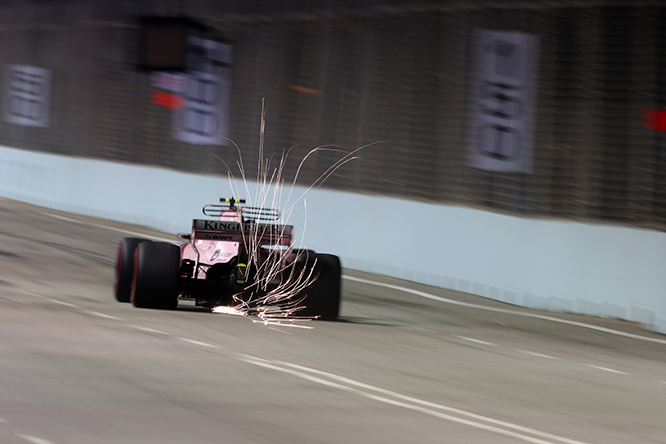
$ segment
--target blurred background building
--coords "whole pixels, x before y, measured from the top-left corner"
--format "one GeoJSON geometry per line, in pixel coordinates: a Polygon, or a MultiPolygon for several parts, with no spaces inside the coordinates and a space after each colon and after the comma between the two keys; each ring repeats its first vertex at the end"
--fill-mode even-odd
{"type": "MultiPolygon", "coordinates": [[[[260,147],[262,100],[266,103],[265,156],[277,159],[291,149],[284,173],[288,180],[294,176],[304,155],[314,147],[326,145],[349,151],[371,143],[323,185],[338,190],[468,206],[524,216],[618,223],[666,230],[666,2],[654,0],[467,1],[331,0],[0,0],[0,92],[4,109],[0,127],[0,144],[14,148],[163,167],[190,172],[225,175],[228,167],[236,172],[239,146],[248,175],[254,178],[260,147]],[[146,24],[159,23],[155,18],[174,18],[204,41],[216,42],[213,50],[202,44],[194,55],[216,52],[208,65],[197,64],[190,47],[184,72],[146,67],[146,24]],[[521,143],[523,160],[509,168],[485,167],[473,159],[484,155],[497,165],[511,161],[506,134],[500,131],[498,152],[475,152],[479,115],[484,112],[500,118],[521,115],[527,135],[521,143]],[[512,67],[530,75],[526,83],[510,84],[489,81],[482,71],[485,30],[505,43],[490,52],[511,58],[512,67]],[[202,125],[198,138],[181,137],[178,128],[183,121],[202,125]],[[206,139],[208,117],[217,137],[206,139]]],[[[307,158],[298,183],[311,184],[342,156],[336,151],[320,151],[307,158]]]]}

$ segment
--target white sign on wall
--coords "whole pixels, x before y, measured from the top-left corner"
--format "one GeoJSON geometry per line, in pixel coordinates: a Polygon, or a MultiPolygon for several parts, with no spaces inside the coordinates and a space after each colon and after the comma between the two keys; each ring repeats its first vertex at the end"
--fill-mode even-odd
{"type": "Polygon", "coordinates": [[[26,126],[49,127],[49,105],[51,74],[51,70],[24,65],[7,64],[4,109],[4,120],[10,123],[26,126]]]}
{"type": "Polygon", "coordinates": [[[173,135],[175,139],[194,144],[207,144],[220,145],[225,144],[228,136],[228,121],[231,81],[232,45],[190,36],[188,40],[188,52],[187,71],[184,76],[183,103],[182,108],[174,110],[173,135]]]}
{"type": "Polygon", "coordinates": [[[479,169],[502,172],[532,172],[533,130],[535,115],[535,106],[534,93],[536,82],[538,51],[538,37],[522,33],[484,30],[477,30],[475,34],[475,64],[472,81],[472,108],[468,142],[468,164],[479,169]]]}

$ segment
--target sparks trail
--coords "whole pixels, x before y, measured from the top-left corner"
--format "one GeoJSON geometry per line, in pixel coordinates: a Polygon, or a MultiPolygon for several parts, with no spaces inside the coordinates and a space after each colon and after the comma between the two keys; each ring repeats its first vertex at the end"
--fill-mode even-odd
{"type": "Polygon", "coordinates": [[[230,167],[225,160],[211,152],[226,168],[234,202],[238,202],[241,195],[247,196],[245,209],[259,220],[274,208],[278,208],[278,214],[282,214],[283,223],[289,221],[297,204],[302,203],[305,215],[304,228],[296,249],[294,240],[288,245],[265,247],[266,235],[284,236],[287,225],[277,224],[275,220],[269,220],[267,224],[241,224],[244,232],[241,249],[245,256],[243,264],[246,272],[251,277],[241,292],[234,295],[232,306],[215,306],[213,312],[245,316],[267,325],[278,325],[308,328],[296,323],[320,317],[307,314],[311,298],[307,298],[308,294],[316,291],[313,286],[330,259],[330,255],[318,255],[304,248],[303,242],[307,219],[307,203],[305,197],[309,190],[320,187],[327,179],[346,163],[356,159],[359,151],[378,142],[366,145],[349,152],[331,145],[320,146],[311,150],[301,159],[291,182],[286,182],[284,176],[285,168],[294,147],[282,152],[279,158],[274,154],[266,158],[264,151],[265,120],[266,110],[262,99],[262,107],[255,193],[251,192],[241,150],[234,141],[227,139],[235,148],[238,156],[236,163],[239,172],[240,186],[230,167]],[[296,190],[296,183],[306,163],[314,154],[324,151],[338,153],[341,157],[330,166],[299,194],[296,190]],[[289,188],[285,197],[285,182],[289,188]]]}
{"type": "Polygon", "coordinates": [[[212,153],[225,166],[233,197],[220,199],[220,203],[203,206],[204,215],[218,219],[193,219],[191,232],[178,235],[183,242],[153,242],[150,238],[126,237],[119,242],[114,287],[117,302],[130,302],[137,308],[176,309],[181,300],[193,300],[196,306],[211,309],[215,312],[247,316],[254,321],[270,325],[300,326],[297,322],[315,319],[336,320],[339,313],[341,292],[341,265],[338,256],[319,253],[303,248],[304,231],[307,225],[307,192],[323,183],[342,166],[356,158],[356,154],[368,145],[349,152],[328,145],[312,149],[301,159],[290,183],[284,179],[285,166],[293,148],[267,158],[264,153],[265,109],[262,104],[260,142],[254,191],[250,187],[240,148],[232,141],[238,155],[237,164],[240,175],[238,180],[225,160],[212,153]],[[303,190],[296,190],[296,184],[306,162],[315,152],[330,151],[340,154],[339,158],[303,190]],[[294,226],[276,222],[282,217],[288,222],[297,205],[302,203],[304,211],[304,229],[298,242],[294,242],[294,226]]]}

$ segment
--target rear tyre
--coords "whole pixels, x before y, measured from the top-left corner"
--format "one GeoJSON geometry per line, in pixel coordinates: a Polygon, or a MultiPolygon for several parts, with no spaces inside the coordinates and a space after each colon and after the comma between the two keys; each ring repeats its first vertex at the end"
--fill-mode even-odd
{"type": "Polygon", "coordinates": [[[306,307],[297,313],[298,316],[318,317],[323,320],[334,320],[338,318],[341,298],[341,264],[338,256],[327,254],[311,254],[307,255],[304,265],[309,270],[314,266],[314,273],[312,274],[314,281],[299,293],[299,298],[304,297],[303,304],[306,307]]]}
{"type": "Polygon", "coordinates": [[[116,266],[114,289],[114,294],[117,301],[125,303],[130,302],[135,266],[135,249],[140,243],[152,241],[140,238],[122,238],[119,243],[116,266]]]}
{"type": "Polygon", "coordinates": [[[132,294],[132,304],[138,308],[150,308],[175,309],[178,303],[180,268],[180,250],[178,246],[162,242],[140,243],[136,249],[135,270],[132,294]]]}

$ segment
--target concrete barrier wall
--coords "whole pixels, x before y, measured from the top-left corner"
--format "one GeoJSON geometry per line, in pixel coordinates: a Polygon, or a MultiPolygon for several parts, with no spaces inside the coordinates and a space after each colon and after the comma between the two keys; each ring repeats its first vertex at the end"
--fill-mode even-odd
{"type": "MultiPolygon", "coordinates": [[[[653,330],[666,333],[666,233],[613,226],[514,217],[462,207],[421,203],[389,198],[323,190],[284,187],[275,206],[285,212],[294,203],[288,222],[296,226],[297,235],[309,249],[338,254],[347,268],[372,272],[475,294],[527,307],[625,319],[642,323],[653,330]],[[305,192],[305,199],[298,199],[305,192]]],[[[0,196],[69,212],[148,226],[168,232],[189,232],[192,218],[200,217],[202,206],[230,196],[235,186],[237,197],[249,197],[257,204],[257,187],[226,178],[188,174],[164,169],[45,154],[0,147],[0,196]]],[[[269,191],[267,206],[272,204],[274,190],[269,191]]]]}

